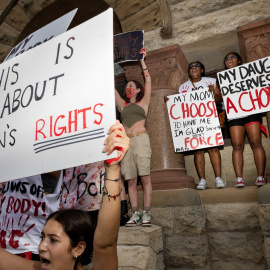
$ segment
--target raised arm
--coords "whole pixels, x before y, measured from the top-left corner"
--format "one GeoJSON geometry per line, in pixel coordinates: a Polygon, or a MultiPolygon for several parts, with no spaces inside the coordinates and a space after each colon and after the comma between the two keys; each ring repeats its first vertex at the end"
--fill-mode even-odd
{"type": "Polygon", "coordinates": [[[115,101],[117,108],[119,111],[120,113],[123,109],[125,104],[125,100],[122,98],[121,97],[116,89],[115,90],[115,101]]]}
{"type": "Polygon", "coordinates": [[[144,58],[141,60],[140,60],[143,71],[145,82],[145,92],[143,100],[144,104],[148,106],[150,102],[151,92],[151,79],[150,74],[146,65],[144,59],[146,55],[146,51],[144,47],[143,49],[141,49],[140,53],[143,54],[144,58]]]}
{"type": "Polygon", "coordinates": [[[129,140],[122,125],[118,120],[117,123],[111,127],[108,133],[109,135],[105,142],[104,152],[111,153],[114,149],[118,149],[118,157],[114,159],[105,161],[106,176],[105,174],[105,182],[103,192],[103,201],[99,213],[97,226],[94,237],[94,244],[93,267],[94,270],[118,270],[117,247],[117,240],[120,223],[120,180],[119,182],[120,174],[120,163],[129,147],[129,140]]]}

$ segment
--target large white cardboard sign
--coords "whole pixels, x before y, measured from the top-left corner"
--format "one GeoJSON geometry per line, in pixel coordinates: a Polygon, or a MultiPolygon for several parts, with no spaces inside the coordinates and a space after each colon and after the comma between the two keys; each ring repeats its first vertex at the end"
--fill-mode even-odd
{"type": "Polygon", "coordinates": [[[218,78],[223,97],[224,103],[226,110],[227,116],[229,120],[239,118],[258,113],[270,111],[270,57],[266,57],[234,68],[223,71],[218,73],[218,78]]]}
{"type": "Polygon", "coordinates": [[[65,32],[69,26],[71,22],[77,11],[77,9],[75,9],[70,12],[50,23],[39,29],[31,34],[18,44],[14,47],[11,50],[5,59],[4,62],[13,58],[14,57],[40,45],[57,36],[65,32]]]}
{"type": "MultiPolygon", "coordinates": [[[[115,123],[114,72],[113,55],[113,17],[112,8],[100,15],[43,44],[35,49],[24,53],[0,65],[0,156],[1,168],[0,181],[5,181],[94,162],[109,158],[102,151],[109,127],[115,123]]],[[[116,158],[116,153],[110,156],[116,158]]]]}
{"type": "Polygon", "coordinates": [[[215,103],[213,96],[206,88],[201,90],[198,90],[170,96],[168,96],[167,106],[174,146],[176,152],[182,152],[219,146],[224,144],[221,130],[215,103]]]}

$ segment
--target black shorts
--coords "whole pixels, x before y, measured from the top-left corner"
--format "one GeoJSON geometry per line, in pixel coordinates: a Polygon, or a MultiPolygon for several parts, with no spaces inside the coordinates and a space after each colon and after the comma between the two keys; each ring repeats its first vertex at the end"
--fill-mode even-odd
{"type": "Polygon", "coordinates": [[[258,123],[262,124],[262,114],[260,113],[258,114],[256,114],[241,118],[228,121],[228,123],[229,127],[236,126],[245,126],[249,123],[254,122],[260,122],[258,123]]]}

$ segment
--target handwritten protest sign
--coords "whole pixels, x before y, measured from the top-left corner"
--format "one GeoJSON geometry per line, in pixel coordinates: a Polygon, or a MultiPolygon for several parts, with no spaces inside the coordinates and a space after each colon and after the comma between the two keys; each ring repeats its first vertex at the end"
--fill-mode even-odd
{"type": "Polygon", "coordinates": [[[116,63],[128,61],[135,61],[140,60],[144,57],[139,53],[142,48],[143,48],[144,44],[144,32],[142,31],[130,31],[132,32],[128,32],[120,34],[114,36],[114,63],[116,63]]]}
{"type": "Polygon", "coordinates": [[[27,37],[13,48],[11,50],[5,59],[4,62],[13,58],[14,57],[40,45],[57,36],[65,32],[67,29],[74,16],[78,9],[74,9],[74,10],[68,13],[54,21],[34,32],[27,37]]]}
{"type": "Polygon", "coordinates": [[[216,146],[223,145],[223,139],[217,113],[214,99],[212,93],[208,92],[208,89],[203,89],[170,96],[168,97],[167,106],[175,152],[182,152],[213,147],[216,146]]]}
{"type": "Polygon", "coordinates": [[[104,139],[110,126],[115,123],[114,74],[113,53],[112,49],[113,43],[112,8],[105,12],[36,48],[20,55],[0,65],[0,154],[1,168],[0,181],[5,181],[93,162],[109,158],[102,152],[104,139]]]}
{"type": "Polygon", "coordinates": [[[270,111],[270,57],[266,57],[234,68],[223,71],[218,73],[218,78],[223,97],[224,102],[228,119],[232,119],[239,118],[258,113],[270,111]]]}

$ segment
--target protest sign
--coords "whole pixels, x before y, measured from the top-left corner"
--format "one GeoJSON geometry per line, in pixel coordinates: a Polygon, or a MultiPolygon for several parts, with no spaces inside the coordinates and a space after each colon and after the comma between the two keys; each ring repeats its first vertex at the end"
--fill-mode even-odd
{"type": "Polygon", "coordinates": [[[142,31],[130,31],[132,32],[121,33],[123,34],[114,35],[114,63],[118,63],[128,61],[137,61],[142,59],[143,55],[139,54],[144,45],[144,32],[142,31]]]}
{"type": "MultiPolygon", "coordinates": [[[[24,53],[0,65],[0,154],[1,168],[0,181],[4,181],[71,167],[106,159],[109,157],[102,152],[104,140],[110,126],[115,123],[114,71],[113,56],[113,17],[112,8],[105,12],[32,50],[24,53]]],[[[116,157],[115,153],[111,156],[116,157]]]]}
{"type": "Polygon", "coordinates": [[[254,114],[270,111],[270,57],[266,57],[237,67],[217,73],[220,86],[223,96],[224,103],[226,110],[227,116],[229,120],[243,117],[254,114]]]}
{"type": "Polygon", "coordinates": [[[216,146],[223,145],[223,139],[215,103],[213,96],[207,89],[203,89],[170,96],[168,96],[167,106],[175,152],[182,152],[213,147],[216,146]]]}
{"type": "Polygon", "coordinates": [[[57,36],[65,32],[70,24],[77,11],[77,9],[75,9],[70,12],[43,27],[36,31],[31,34],[18,44],[14,47],[11,50],[5,59],[4,62],[13,58],[14,57],[40,45],[57,36]]]}

